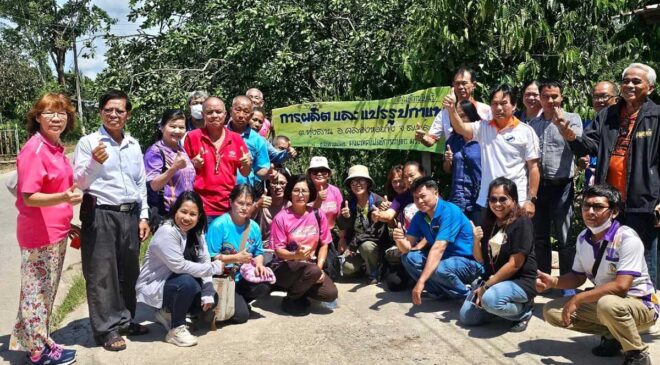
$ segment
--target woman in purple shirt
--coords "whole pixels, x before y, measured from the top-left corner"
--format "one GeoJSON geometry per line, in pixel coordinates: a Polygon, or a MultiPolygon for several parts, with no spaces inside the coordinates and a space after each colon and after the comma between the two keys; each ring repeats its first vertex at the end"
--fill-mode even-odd
{"type": "Polygon", "coordinates": [[[186,132],[184,111],[176,109],[166,109],[160,121],[156,137],[157,142],[150,146],[144,154],[144,161],[147,178],[148,201],[150,208],[150,227],[154,233],[178,196],[185,191],[192,191],[195,177],[195,170],[188,156],[181,146],[183,138],[186,132]]]}

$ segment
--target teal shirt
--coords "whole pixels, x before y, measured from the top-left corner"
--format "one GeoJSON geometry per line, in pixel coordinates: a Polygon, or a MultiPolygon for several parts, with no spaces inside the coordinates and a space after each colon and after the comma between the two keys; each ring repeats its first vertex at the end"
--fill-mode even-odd
{"type": "MultiPolygon", "coordinates": [[[[245,229],[246,225],[240,226],[234,224],[229,213],[226,213],[214,220],[209,227],[206,237],[207,245],[210,256],[213,257],[219,254],[227,255],[231,254],[235,254],[239,252],[240,244],[242,235],[245,229]]],[[[255,258],[263,254],[263,243],[259,226],[254,220],[249,220],[250,227],[250,231],[244,248],[255,258]]],[[[240,272],[236,276],[236,281],[241,280],[240,272]]],[[[229,264],[228,268],[234,264],[229,264]]]]}

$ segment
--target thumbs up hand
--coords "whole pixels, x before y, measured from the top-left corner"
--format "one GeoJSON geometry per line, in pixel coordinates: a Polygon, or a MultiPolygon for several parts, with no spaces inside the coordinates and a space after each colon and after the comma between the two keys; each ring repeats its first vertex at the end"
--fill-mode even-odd
{"type": "Polygon", "coordinates": [[[177,171],[182,169],[186,167],[187,164],[185,159],[181,151],[178,151],[174,159],[170,168],[174,169],[174,171],[177,171]]]}
{"type": "Polygon", "coordinates": [[[61,196],[63,201],[72,205],[76,205],[82,202],[82,194],[79,194],[81,193],[75,191],[77,187],[77,183],[74,183],[70,188],[61,193],[61,196]]]}
{"type": "Polygon", "coordinates": [[[242,168],[246,169],[250,168],[252,164],[252,160],[250,154],[245,151],[243,147],[240,147],[241,155],[240,161],[242,168]]]}
{"type": "Polygon", "coordinates": [[[350,218],[350,210],[348,206],[348,201],[345,201],[343,206],[341,210],[341,215],[345,218],[350,218]]]}
{"type": "Polygon", "coordinates": [[[471,220],[470,222],[472,226],[474,239],[474,243],[480,245],[480,243],[483,237],[483,230],[481,226],[475,226],[473,222],[471,220]]]}
{"type": "Polygon", "coordinates": [[[418,141],[423,141],[424,137],[426,134],[422,127],[419,123],[416,123],[415,132],[415,139],[418,141]]]}
{"type": "Polygon", "coordinates": [[[272,199],[269,195],[268,197],[266,187],[264,184],[264,191],[262,195],[257,202],[257,206],[261,208],[267,208],[271,206],[272,202],[272,199]]]}
{"type": "Polygon", "coordinates": [[[445,108],[449,110],[449,111],[453,111],[455,109],[456,101],[456,96],[452,87],[451,90],[449,94],[444,97],[443,102],[443,108],[445,108]]]}
{"type": "Polygon", "coordinates": [[[393,231],[393,239],[396,241],[405,240],[405,234],[400,221],[399,223],[398,221],[397,226],[393,231]]]}
{"type": "Polygon", "coordinates": [[[99,143],[92,151],[92,158],[99,163],[102,164],[107,160],[109,156],[107,152],[106,151],[106,147],[102,141],[99,141],[99,143]]]}
{"type": "Polygon", "coordinates": [[[444,155],[445,161],[453,162],[453,153],[450,146],[448,144],[444,155]]]}
{"type": "Polygon", "coordinates": [[[381,211],[385,211],[389,209],[391,205],[391,203],[388,199],[386,194],[385,196],[384,194],[383,201],[380,203],[379,208],[381,211]]]}
{"type": "Polygon", "coordinates": [[[325,201],[327,198],[328,192],[327,194],[327,189],[326,189],[322,187],[319,191],[318,193],[318,197],[323,201],[325,201]]]}
{"type": "Polygon", "coordinates": [[[192,162],[195,169],[199,169],[203,167],[204,163],[204,160],[202,156],[205,152],[204,148],[202,147],[196,156],[192,158],[191,162],[192,162]]]}

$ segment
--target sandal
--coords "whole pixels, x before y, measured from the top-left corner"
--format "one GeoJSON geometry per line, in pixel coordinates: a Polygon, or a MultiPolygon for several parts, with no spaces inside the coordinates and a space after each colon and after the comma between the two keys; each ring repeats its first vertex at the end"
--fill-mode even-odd
{"type": "Polygon", "coordinates": [[[149,328],[140,324],[131,322],[129,325],[121,329],[120,329],[119,333],[122,335],[129,336],[137,336],[144,335],[149,333],[149,328]]]}
{"type": "Polygon", "coordinates": [[[103,344],[103,348],[108,351],[118,352],[126,349],[126,343],[123,337],[116,333],[112,333],[109,337],[103,344]]]}

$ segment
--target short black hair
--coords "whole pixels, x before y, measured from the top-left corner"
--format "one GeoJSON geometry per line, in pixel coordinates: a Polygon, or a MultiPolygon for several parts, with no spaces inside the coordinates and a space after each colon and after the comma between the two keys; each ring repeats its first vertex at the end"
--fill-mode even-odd
{"type": "Polygon", "coordinates": [[[621,205],[622,199],[621,194],[616,188],[609,184],[604,183],[602,184],[597,184],[589,186],[582,191],[583,200],[586,200],[587,198],[596,197],[604,197],[608,200],[609,208],[616,212],[621,212],[621,205]]]}
{"type": "Polygon", "coordinates": [[[461,76],[468,72],[469,76],[470,74],[471,82],[476,84],[477,81],[476,76],[476,72],[471,68],[465,66],[461,66],[454,74],[452,80],[452,84],[457,75],[461,75],[461,76]]]}
{"type": "Polygon", "coordinates": [[[127,94],[119,90],[111,89],[106,91],[103,95],[100,96],[99,101],[99,110],[102,110],[110,100],[121,99],[125,100],[126,105],[126,109],[129,113],[132,109],[132,105],[129,99],[127,94]]]}
{"type": "Polygon", "coordinates": [[[507,84],[501,84],[491,91],[489,98],[489,102],[493,103],[492,102],[494,97],[497,93],[502,92],[503,96],[509,96],[510,100],[510,102],[514,105],[516,105],[517,99],[517,90],[509,85],[507,84]]]}
{"type": "Polygon", "coordinates": [[[414,166],[417,168],[421,175],[425,175],[426,173],[426,172],[423,166],[417,161],[411,160],[412,161],[408,161],[404,164],[403,169],[408,166],[414,166]]]}
{"type": "Polygon", "coordinates": [[[256,200],[255,193],[254,189],[248,184],[238,184],[234,186],[234,187],[231,191],[229,196],[229,200],[233,202],[234,201],[239,197],[244,194],[248,195],[252,200],[253,202],[256,200]]]}
{"type": "Polygon", "coordinates": [[[410,190],[411,194],[412,193],[416,191],[420,188],[422,187],[426,187],[427,189],[432,190],[439,191],[439,187],[435,180],[431,177],[429,176],[426,176],[415,179],[411,185],[410,190]]]}
{"type": "Polygon", "coordinates": [[[295,185],[301,182],[305,182],[308,186],[310,193],[308,202],[312,202],[316,200],[317,195],[317,191],[315,186],[311,178],[307,174],[303,175],[304,174],[299,174],[293,176],[289,179],[285,188],[284,194],[284,198],[289,201],[291,201],[292,192],[295,185]]]}
{"type": "Polygon", "coordinates": [[[548,88],[552,88],[554,87],[559,88],[560,92],[564,91],[563,90],[563,85],[558,81],[550,80],[546,80],[541,83],[539,87],[539,93],[542,93],[543,89],[548,88]]]}

